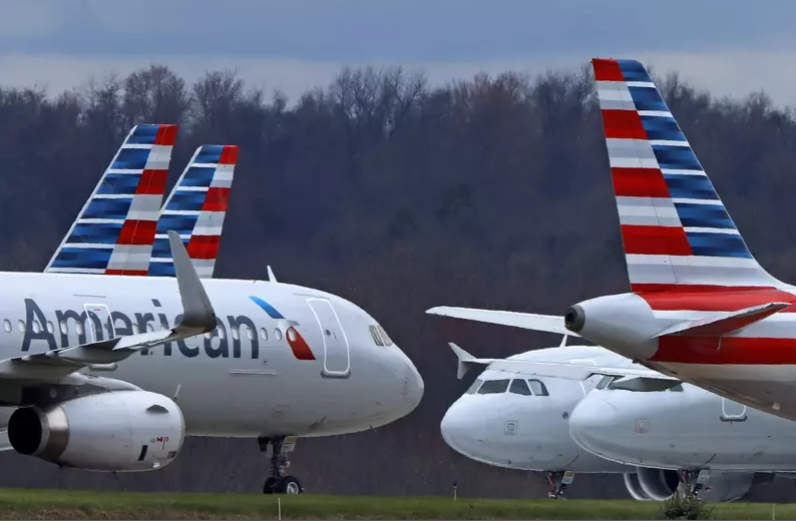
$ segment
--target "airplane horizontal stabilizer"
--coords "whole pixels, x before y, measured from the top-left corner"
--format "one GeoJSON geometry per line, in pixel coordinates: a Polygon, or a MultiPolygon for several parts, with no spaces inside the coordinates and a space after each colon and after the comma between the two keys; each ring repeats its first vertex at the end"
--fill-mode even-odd
{"type": "Polygon", "coordinates": [[[451,341],[449,345],[458,358],[457,375],[457,379],[462,379],[471,366],[482,365],[490,365],[495,359],[480,359],[473,356],[451,341]]]}
{"type": "Polygon", "coordinates": [[[654,337],[659,338],[664,336],[673,335],[704,336],[712,337],[725,335],[741,329],[751,324],[764,319],[794,304],[791,303],[780,302],[772,302],[722,314],[691,321],[686,321],[673,325],[659,333],[654,337]]]}
{"type": "Polygon", "coordinates": [[[440,306],[426,310],[427,314],[442,316],[480,322],[514,327],[536,331],[578,337],[579,335],[566,329],[563,316],[559,316],[503,311],[488,310],[458,307],[440,306]]]}
{"type": "Polygon", "coordinates": [[[101,340],[74,347],[68,347],[30,355],[26,355],[0,361],[0,378],[49,379],[68,375],[87,365],[116,363],[125,359],[135,352],[213,331],[217,327],[216,315],[208,296],[179,236],[174,231],[169,231],[168,235],[174,261],[176,276],[183,307],[183,320],[172,329],[117,337],[106,340],[101,340]]]}

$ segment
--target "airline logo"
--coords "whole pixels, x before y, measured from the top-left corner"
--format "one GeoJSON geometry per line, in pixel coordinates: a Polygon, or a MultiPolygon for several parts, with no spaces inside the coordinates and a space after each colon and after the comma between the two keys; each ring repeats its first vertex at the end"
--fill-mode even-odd
{"type": "Polygon", "coordinates": [[[140,124],[131,130],[62,243],[44,272],[85,273],[120,275],[146,275],[160,209],[165,189],[171,155],[177,132],[177,125],[155,124],[140,124]]]}
{"type": "MultiPolygon", "coordinates": [[[[303,337],[293,325],[290,325],[285,332],[285,336],[295,357],[300,360],[315,360],[313,352],[303,337]]],[[[272,318],[278,320],[285,320],[285,317],[270,304],[259,297],[253,296],[248,297],[272,318]]]]}
{"type": "MultiPolygon", "coordinates": [[[[102,310],[89,305],[80,310],[68,309],[43,310],[35,299],[24,299],[26,315],[24,322],[20,320],[20,328],[25,330],[20,351],[28,352],[35,346],[52,350],[75,345],[75,335],[78,345],[114,337],[168,329],[182,320],[182,314],[171,318],[162,312],[162,305],[158,299],[152,299],[152,308],[141,312],[128,313],[117,310],[107,313],[97,313],[102,310]]],[[[246,356],[252,359],[260,359],[260,344],[267,341],[267,337],[259,334],[256,322],[246,315],[229,315],[225,317],[219,317],[216,329],[211,333],[196,338],[166,343],[160,348],[153,350],[142,350],[141,355],[148,356],[159,352],[164,356],[173,356],[176,350],[180,355],[189,358],[198,357],[202,352],[209,358],[230,358],[239,359],[246,356]],[[248,341],[250,352],[244,354],[243,345],[244,339],[248,341]]],[[[285,337],[295,357],[300,360],[315,360],[312,350],[294,326],[284,327],[289,322],[274,307],[259,297],[249,297],[276,322],[276,326],[284,331],[285,337]]],[[[282,338],[274,337],[278,343],[282,338]]]]}
{"type": "Polygon", "coordinates": [[[775,282],[755,261],[686,138],[646,70],[639,62],[632,60],[594,59],[593,65],[631,287],[634,292],[674,289],[694,290],[732,286],[770,286],[775,282]]]}
{"type": "Polygon", "coordinates": [[[229,201],[230,190],[238,157],[238,146],[228,145],[203,145],[197,149],[167,200],[158,220],[148,275],[159,276],[176,276],[167,234],[170,229],[176,231],[182,238],[189,256],[192,260],[198,275],[203,278],[212,278],[229,201]]]}

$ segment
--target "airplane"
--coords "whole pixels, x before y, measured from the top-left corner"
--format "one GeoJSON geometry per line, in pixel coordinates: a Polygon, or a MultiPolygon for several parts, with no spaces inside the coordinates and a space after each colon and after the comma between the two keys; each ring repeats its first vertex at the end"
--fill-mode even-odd
{"type": "Polygon", "coordinates": [[[636,60],[592,59],[603,123],[631,292],[593,298],[571,306],[564,315],[567,330],[665,375],[690,383],[742,404],[791,420],[796,420],[796,288],[770,275],[753,257],[688,142],[643,65],[636,60]]]}
{"type": "Polygon", "coordinates": [[[751,409],[691,385],[675,381],[651,387],[627,375],[646,369],[600,346],[565,346],[566,338],[560,347],[538,349],[504,359],[476,358],[454,344],[450,344],[459,361],[459,379],[470,367],[485,366],[484,371],[447,411],[440,425],[443,438],[452,449],[476,461],[500,467],[547,472],[550,498],[560,498],[577,473],[621,473],[629,495],[636,500],[667,500],[679,491],[694,494],[707,501],[734,501],[778,476],[796,478],[796,456],[791,455],[790,436],[796,433],[796,424],[761,411],[751,409]],[[625,375],[601,375],[593,369],[604,364],[625,369],[625,375]]]}
{"type": "MultiPolygon", "coordinates": [[[[94,264],[78,266],[80,245],[74,225],[47,273],[0,272],[5,291],[0,308],[0,425],[5,425],[9,443],[16,452],[65,466],[97,471],[123,472],[161,469],[176,458],[186,436],[255,437],[264,452],[271,448],[270,474],[263,487],[263,493],[303,493],[300,481],[286,473],[295,437],[331,436],[368,430],[391,423],[417,408],[425,386],[414,365],[374,318],[353,302],[323,291],[275,281],[200,278],[179,233],[167,231],[175,276],[140,276],[151,267],[128,248],[132,241],[113,240],[111,249],[92,246],[94,264]],[[81,267],[92,272],[68,273],[81,267]]],[[[97,188],[79,216],[94,218],[86,209],[114,207],[113,219],[79,225],[114,224],[105,230],[124,230],[129,220],[152,220],[149,201],[138,199],[147,168],[163,162],[144,153],[119,152],[105,174],[118,174],[119,184],[134,184],[121,175],[137,176],[139,184],[125,197],[101,198],[103,188],[97,188]]],[[[158,144],[162,131],[142,126],[127,137],[137,145],[131,150],[162,153],[158,144]]],[[[148,224],[133,229],[134,237],[152,237],[156,228],[148,224]]]]}
{"type": "Polygon", "coordinates": [[[489,465],[520,470],[545,472],[551,498],[561,498],[574,478],[574,473],[621,473],[626,475],[634,472],[634,467],[609,461],[582,449],[570,438],[568,430],[569,418],[579,401],[594,388],[600,376],[579,382],[558,378],[549,378],[515,374],[508,371],[512,366],[522,367],[522,362],[546,361],[593,365],[597,360],[620,358],[609,351],[597,349],[591,346],[570,346],[564,349],[547,348],[530,351],[502,359],[476,359],[455,344],[450,344],[459,361],[458,379],[462,378],[471,367],[484,366],[484,370],[461,397],[448,408],[440,424],[440,430],[445,443],[457,452],[469,458],[489,465]]]}

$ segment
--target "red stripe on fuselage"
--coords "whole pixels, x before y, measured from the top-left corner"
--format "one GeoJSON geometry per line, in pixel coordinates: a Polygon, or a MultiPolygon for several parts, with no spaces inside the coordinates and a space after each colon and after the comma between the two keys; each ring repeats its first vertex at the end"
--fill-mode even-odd
{"type": "Polygon", "coordinates": [[[653,362],[714,365],[796,365],[796,339],[786,338],[764,338],[722,337],[720,343],[718,337],[703,337],[669,336],[660,338],[658,350],[650,360],[653,362]]]}
{"type": "MultiPolygon", "coordinates": [[[[774,302],[783,302],[796,303],[796,296],[784,291],[772,288],[745,289],[741,288],[731,288],[727,291],[680,291],[680,288],[662,292],[636,292],[637,295],[645,300],[651,309],[658,311],[709,311],[720,312],[735,311],[774,302]]],[[[779,313],[791,313],[796,311],[792,305],[779,313]]]]}

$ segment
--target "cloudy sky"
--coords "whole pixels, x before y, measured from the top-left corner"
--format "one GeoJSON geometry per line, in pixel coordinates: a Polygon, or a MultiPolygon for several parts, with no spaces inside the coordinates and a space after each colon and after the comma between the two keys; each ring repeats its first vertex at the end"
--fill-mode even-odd
{"type": "Polygon", "coordinates": [[[248,81],[267,90],[280,89],[293,98],[310,87],[326,86],[343,65],[399,65],[422,69],[433,83],[466,77],[481,71],[493,74],[509,69],[532,74],[549,68],[581,66],[593,56],[634,57],[661,71],[678,70],[685,79],[722,95],[741,96],[764,89],[779,104],[796,105],[796,2],[789,0],[671,0],[652,2],[633,0],[134,0],[0,0],[0,84],[47,86],[52,92],[74,87],[93,77],[101,78],[112,72],[122,74],[153,62],[167,64],[189,81],[209,70],[232,68],[248,81]]]}

